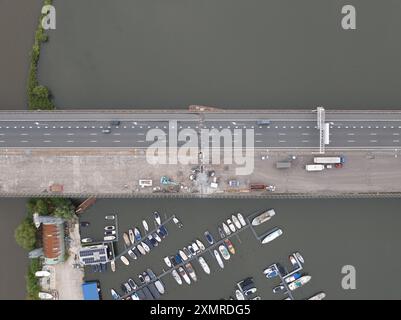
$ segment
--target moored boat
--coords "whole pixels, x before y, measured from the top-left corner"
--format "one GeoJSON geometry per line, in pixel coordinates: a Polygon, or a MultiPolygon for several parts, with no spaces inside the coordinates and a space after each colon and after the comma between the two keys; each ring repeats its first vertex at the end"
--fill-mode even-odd
{"type": "Polygon", "coordinates": [[[180,275],[188,285],[191,284],[191,281],[188,275],[185,271],[183,267],[179,267],[178,271],[180,275]]]}
{"type": "Polygon", "coordinates": [[[273,231],[272,231],[265,236],[264,237],[261,242],[264,244],[268,243],[272,241],[283,234],[283,231],[279,228],[274,228],[273,231]]]}
{"type": "Polygon", "coordinates": [[[221,268],[224,268],[224,264],[223,260],[222,260],[220,255],[217,250],[215,250],[213,251],[216,259],[218,263],[221,268]]]}
{"type": "Polygon", "coordinates": [[[206,274],[210,274],[210,269],[208,265],[203,257],[198,257],[198,260],[202,268],[206,274]]]}
{"type": "Polygon", "coordinates": [[[271,219],[275,214],[275,213],[274,209],[270,209],[260,214],[252,220],[252,224],[253,226],[257,226],[271,219]]]}
{"type": "Polygon", "coordinates": [[[205,250],[205,246],[204,245],[200,240],[196,239],[196,243],[201,251],[204,251],[205,250]]]}
{"type": "Polygon", "coordinates": [[[193,255],[192,254],[187,247],[184,247],[183,249],[184,253],[189,257],[187,258],[191,258],[193,255]]]}
{"type": "Polygon", "coordinates": [[[319,292],[321,293],[318,293],[307,299],[310,300],[323,300],[326,296],[327,295],[323,292],[319,292]]]}
{"type": "Polygon", "coordinates": [[[39,292],[38,295],[39,299],[44,300],[53,300],[56,298],[53,295],[47,292],[39,292]]]}
{"type": "Polygon", "coordinates": [[[288,288],[292,291],[302,286],[307,283],[311,280],[311,276],[307,275],[305,275],[294,281],[288,284],[288,288]]]}
{"type": "Polygon", "coordinates": [[[128,250],[128,252],[127,252],[129,256],[135,260],[137,259],[137,257],[133,251],[132,250],[128,250]]]}
{"type": "Polygon", "coordinates": [[[237,289],[235,292],[236,298],[238,300],[245,300],[245,297],[241,291],[237,289]]]}
{"type": "Polygon", "coordinates": [[[156,233],[152,233],[153,238],[157,239],[155,240],[158,241],[160,243],[162,240],[159,235],[155,232],[156,233]]]}
{"type": "Polygon", "coordinates": [[[141,244],[137,244],[136,248],[137,248],[139,252],[143,255],[146,255],[147,252],[146,251],[142,246],[141,244]]]}
{"type": "Polygon", "coordinates": [[[214,242],[214,240],[212,236],[209,231],[206,231],[204,234],[207,241],[211,244],[215,243],[214,242]]]}
{"type": "Polygon", "coordinates": [[[123,254],[120,258],[122,262],[126,265],[129,265],[129,261],[123,254]]]}
{"type": "Polygon", "coordinates": [[[182,280],[180,276],[176,270],[174,268],[171,273],[176,282],[180,285],[182,285],[182,280]]]}
{"type": "Polygon", "coordinates": [[[223,239],[227,236],[226,235],[222,228],[220,227],[218,227],[218,232],[221,238],[223,239]]]}
{"type": "Polygon", "coordinates": [[[161,219],[160,215],[156,210],[154,213],[154,218],[157,224],[160,225],[161,225],[161,219]]]}
{"type": "Polygon", "coordinates": [[[112,272],[115,272],[116,271],[115,260],[111,260],[110,265],[111,263],[111,268],[112,272]]]}
{"type": "Polygon", "coordinates": [[[230,254],[227,249],[225,245],[220,245],[219,248],[218,248],[221,254],[225,260],[229,260],[230,258],[230,254]]]}
{"type": "Polygon", "coordinates": [[[129,239],[132,245],[133,243],[134,245],[135,240],[135,237],[132,229],[129,229],[128,231],[129,239]]]}
{"type": "Polygon", "coordinates": [[[138,228],[135,227],[134,230],[134,236],[136,241],[140,241],[142,237],[141,234],[141,233],[138,228]]]}
{"type": "Polygon", "coordinates": [[[183,260],[183,261],[187,261],[188,260],[188,256],[181,250],[179,250],[179,254],[183,260]]]}
{"type": "Polygon", "coordinates": [[[118,300],[122,297],[113,289],[111,289],[111,294],[113,299],[116,300],[118,300]]]}
{"type": "Polygon", "coordinates": [[[235,254],[235,249],[232,243],[229,239],[225,239],[224,242],[228,249],[231,254],[235,254]]]}
{"type": "Polygon", "coordinates": [[[172,267],[171,261],[169,257],[164,257],[164,261],[166,265],[170,268],[172,267]]]}
{"type": "Polygon", "coordinates": [[[147,253],[150,252],[150,248],[146,243],[142,242],[140,243],[143,248],[147,253]]]}
{"type": "Polygon", "coordinates": [[[142,223],[146,234],[148,232],[149,228],[148,224],[146,220],[143,220],[142,223]]]}
{"type": "Polygon", "coordinates": [[[130,246],[131,244],[131,240],[130,242],[129,236],[128,234],[124,232],[123,235],[123,239],[124,241],[126,246],[130,246]]]}
{"type": "Polygon", "coordinates": [[[226,235],[229,236],[231,233],[230,228],[225,224],[227,223],[222,223],[223,229],[226,235]]]}
{"type": "Polygon", "coordinates": [[[51,275],[49,271],[43,270],[35,272],[35,277],[49,277],[51,275]]]}
{"type": "Polygon", "coordinates": [[[189,274],[193,281],[195,282],[197,281],[197,277],[195,272],[191,264],[192,263],[186,263],[185,266],[186,269],[188,274],[189,274]]]}
{"type": "Polygon", "coordinates": [[[234,231],[235,233],[236,229],[234,225],[231,220],[232,219],[227,219],[227,224],[229,228],[233,233],[234,231]]]}
{"type": "Polygon", "coordinates": [[[233,214],[231,217],[232,220],[237,229],[241,229],[242,225],[238,219],[236,215],[233,214]]]}
{"type": "Polygon", "coordinates": [[[246,222],[244,218],[241,213],[237,213],[237,217],[240,222],[242,226],[246,226],[247,223],[246,222]]]}

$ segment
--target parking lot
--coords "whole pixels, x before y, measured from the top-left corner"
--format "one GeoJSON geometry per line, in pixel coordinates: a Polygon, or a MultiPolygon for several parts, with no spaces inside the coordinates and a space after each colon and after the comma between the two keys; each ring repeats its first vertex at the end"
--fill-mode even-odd
{"type": "MultiPolygon", "coordinates": [[[[81,220],[90,222],[89,229],[81,228],[86,237],[92,233],[102,235],[105,222],[104,216],[113,213],[118,215],[119,234],[135,226],[142,228],[141,223],[144,218],[150,224],[154,210],[159,211],[165,218],[175,214],[185,226],[180,229],[172,222],[167,223],[168,236],[151,252],[126,266],[120,261],[116,261],[116,272],[112,273],[109,267],[107,272],[93,273],[86,269],[85,280],[100,280],[103,299],[111,299],[110,289],[113,288],[122,295],[120,285],[131,277],[139,284],[137,275],[150,268],[158,275],[168,268],[163,261],[164,256],[173,255],[196,238],[201,239],[205,246],[204,231],[209,230],[215,239],[219,239],[217,226],[236,212],[240,212],[245,216],[262,209],[275,208],[276,214],[271,220],[255,228],[256,233],[261,234],[277,226],[283,229],[283,235],[268,244],[262,245],[256,238],[250,228],[231,238],[236,251],[226,263],[222,270],[209,252],[202,255],[210,266],[211,274],[207,276],[196,260],[192,263],[198,278],[197,282],[188,285],[183,283],[180,287],[169,274],[161,278],[167,290],[161,299],[227,299],[235,294],[236,282],[252,276],[258,290],[256,294],[263,299],[285,299],[283,294],[273,294],[272,289],[280,283],[279,278],[266,279],[262,272],[267,266],[278,262],[290,270],[291,266],[288,256],[298,250],[305,260],[304,272],[312,276],[311,280],[302,287],[294,291],[294,299],[305,299],[321,291],[327,292],[327,299],[347,299],[383,297],[382,294],[389,298],[399,297],[397,290],[386,289],[381,279],[371,278],[375,267],[369,262],[374,261],[390,262],[394,260],[388,246],[399,238],[395,223],[390,224],[389,220],[399,219],[396,208],[400,205],[398,200],[343,200],[339,199],[321,200],[233,200],[228,203],[223,200],[206,200],[186,199],[179,200],[159,199],[156,203],[154,200],[112,199],[97,201],[95,205],[81,216],[81,220]],[[344,291],[341,287],[341,267],[348,264],[354,265],[358,272],[357,289],[344,291]],[[385,201],[388,209],[386,217],[376,215],[385,201]],[[381,231],[382,242],[377,242],[372,239],[372,233],[381,231]],[[363,206],[363,218],[358,214],[363,206]],[[357,239],[354,232],[358,232],[357,239]]],[[[389,272],[395,272],[400,265],[397,259],[396,263],[388,264],[389,272]]],[[[116,246],[117,252],[123,248],[123,239],[116,246]]]]}

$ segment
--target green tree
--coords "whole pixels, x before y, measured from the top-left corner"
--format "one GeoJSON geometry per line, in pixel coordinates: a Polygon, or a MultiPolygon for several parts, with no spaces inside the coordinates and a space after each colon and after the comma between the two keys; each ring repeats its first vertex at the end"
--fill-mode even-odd
{"type": "Polygon", "coordinates": [[[32,222],[32,220],[28,218],[25,218],[20,225],[16,228],[15,233],[15,239],[18,244],[23,248],[26,250],[31,250],[35,248],[36,240],[36,229],[32,222]]]}
{"type": "Polygon", "coordinates": [[[37,300],[39,299],[38,295],[40,291],[40,286],[38,282],[38,278],[36,276],[35,278],[35,273],[40,270],[41,270],[41,264],[39,259],[35,259],[31,259],[28,267],[28,271],[26,276],[26,280],[27,298],[31,300],[37,300]]]}

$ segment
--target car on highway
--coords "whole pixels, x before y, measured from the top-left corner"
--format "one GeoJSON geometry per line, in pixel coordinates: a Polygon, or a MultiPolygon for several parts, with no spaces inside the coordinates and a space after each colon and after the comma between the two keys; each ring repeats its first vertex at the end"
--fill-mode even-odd
{"type": "Polygon", "coordinates": [[[118,120],[112,120],[111,122],[110,120],[110,125],[115,126],[119,126],[121,122],[118,120]]]}
{"type": "Polygon", "coordinates": [[[257,125],[262,126],[262,125],[266,125],[266,126],[270,125],[271,121],[269,120],[257,120],[257,125]]]}

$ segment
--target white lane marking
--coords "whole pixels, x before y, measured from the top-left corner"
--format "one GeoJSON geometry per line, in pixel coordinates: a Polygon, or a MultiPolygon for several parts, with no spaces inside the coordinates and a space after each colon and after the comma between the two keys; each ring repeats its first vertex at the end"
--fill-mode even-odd
{"type": "Polygon", "coordinates": [[[74,140],[68,140],[67,143],[74,143],[74,140]]]}
{"type": "Polygon", "coordinates": [[[27,136],[29,134],[27,133],[22,133],[19,135],[23,136],[27,136]]]}
{"type": "Polygon", "coordinates": [[[141,135],[142,136],[146,134],[144,133],[137,133],[137,135],[141,135]]]}
{"type": "Polygon", "coordinates": [[[264,142],[261,140],[256,140],[257,144],[258,143],[264,142]]]}
{"type": "Polygon", "coordinates": [[[19,142],[23,143],[27,143],[29,141],[23,140],[19,142]]]}
{"type": "Polygon", "coordinates": [[[42,135],[46,136],[50,136],[52,134],[48,133],[45,133],[42,135]]]}
{"type": "Polygon", "coordinates": [[[23,129],[25,129],[25,127],[23,126],[20,127],[23,129]]]}
{"type": "Polygon", "coordinates": [[[75,134],[73,133],[67,133],[68,136],[73,136],[75,134]]]}
{"type": "Polygon", "coordinates": [[[92,143],[96,143],[98,141],[94,140],[89,141],[92,143]]]}
{"type": "Polygon", "coordinates": [[[375,136],[378,134],[376,133],[370,133],[370,135],[375,136]]]}
{"type": "Polygon", "coordinates": [[[302,140],[303,143],[305,143],[309,142],[309,140],[302,140]]]}
{"type": "Polygon", "coordinates": [[[287,133],[278,133],[278,135],[283,136],[287,135],[285,134],[287,133]]]}
{"type": "Polygon", "coordinates": [[[353,133],[348,133],[347,135],[352,136],[356,135],[353,133]]]}
{"type": "Polygon", "coordinates": [[[399,133],[392,133],[394,134],[392,135],[399,136],[399,133]]]}
{"type": "Polygon", "coordinates": [[[76,129],[79,129],[81,127],[77,126],[76,125],[76,129]]]}
{"type": "Polygon", "coordinates": [[[302,126],[298,126],[299,129],[302,129],[302,126]]]}
{"type": "Polygon", "coordinates": [[[97,135],[97,133],[90,133],[90,135],[95,136],[93,135],[97,135]]]}
{"type": "Polygon", "coordinates": [[[309,133],[302,133],[303,136],[309,136],[309,133]]]}
{"type": "Polygon", "coordinates": [[[29,126],[30,129],[32,129],[32,126],[29,126]]]}
{"type": "Polygon", "coordinates": [[[112,135],[118,136],[122,134],[119,133],[115,133],[112,135]]]}
{"type": "Polygon", "coordinates": [[[377,140],[370,140],[371,143],[377,143],[377,140]]]}
{"type": "Polygon", "coordinates": [[[68,125],[68,129],[71,129],[73,127],[69,126],[68,125]]]}
{"type": "Polygon", "coordinates": [[[90,127],[93,129],[95,129],[95,126],[90,127]]]}
{"type": "Polygon", "coordinates": [[[398,140],[393,140],[393,142],[398,143],[400,141],[398,140]]]}
{"type": "Polygon", "coordinates": [[[355,140],[348,140],[347,142],[351,143],[355,142],[355,140]]]}
{"type": "Polygon", "coordinates": [[[53,129],[57,128],[55,127],[57,126],[53,126],[53,129]]]}
{"type": "Polygon", "coordinates": [[[257,133],[254,135],[258,136],[262,135],[262,133],[257,133]]]}
{"type": "Polygon", "coordinates": [[[350,127],[346,126],[344,127],[347,129],[350,127]]]}
{"type": "Polygon", "coordinates": [[[275,129],[278,129],[278,126],[275,126],[275,129]]]}
{"type": "Polygon", "coordinates": [[[279,143],[285,143],[287,141],[283,140],[279,140],[279,143]]]}
{"type": "Polygon", "coordinates": [[[126,126],[122,127],[125,129],[128,127],[126,126]]]}
{"type": "Polygon", "coordinates": [[[60,126],[61,129],[63,129],[63,126],[60,126]]]}
{"type": "Polygon", "coordinates": [[[136,142],[140,143],[144,143],[146,141],[142,140],[139,140],[136,142]]]}
{"type": "Polygon", "coordinates": [[[120,140],[114,140],[113,143],[120,143],[120,140]]]}
{"type": "Polygon", "coordinates": [[[49,140],[44,140],[43,142],[47,143],[51,143],[53,141],[49,140]]]}
{"type": "Polygon", "coordinates": [[[311,128],[309,127],[311,126],[306,126],[307,129],[311,128]]]}
{"type": "Polygon", "coordinates": [[[0,143],[4,143],[3,139],[2,141],[1,139],[0,143]]]}
{"type": "Polygon", "coordinates": [[[294,129],[294,126],[289,127],[292,129],[294,129]]]}

